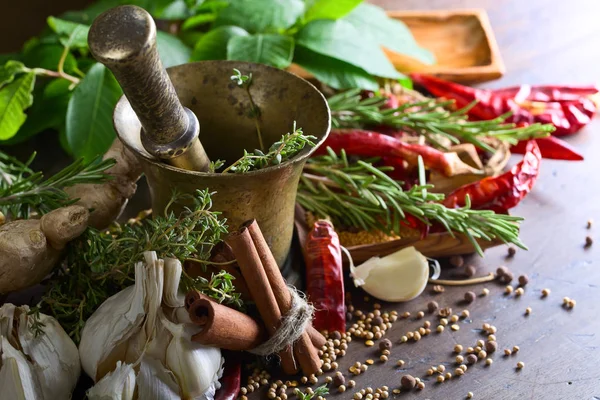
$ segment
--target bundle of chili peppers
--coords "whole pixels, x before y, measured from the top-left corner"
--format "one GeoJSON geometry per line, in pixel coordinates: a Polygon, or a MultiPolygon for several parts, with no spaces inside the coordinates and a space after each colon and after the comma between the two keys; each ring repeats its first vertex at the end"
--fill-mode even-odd
{"type": "Polygon", "coordinates": [[[326,330],[330,332],[337,331],[341,333],[345,332],[346,318],[345,312],[344,289],[341,248],[338,236],[330,222],[325,220],[317,220],[309,233],[305,245],[306,279],[307,283],[306,288],[309,301],[315,306],[315,313],[312,325],[319,331],[326,330]]]}
{"type": "MultiPolygon", "coordinates": [[[[435,96],[456,100],[457,107],[461,108],[471,105],[467,115],[474,120],[489,120],[511,113],[506,120],[522,127],[533,123],[553,124],[556,128],[552,135],[559,136],[572,135],[580,130],[590,122],[598,109],[595,99],[600,91],[594,86],[537,86],[525,85],[494,90],[472,88],[431,76],[419,74],[410,74],[413,81],[435,96]]],[[[540,148],[541,153],[544,158],[567,160],[583,160],[583,156],[562,140],[552,137],[536,139],[540,148]]],[[[523,142],[510,149],[516,153],[523,153],[527,150],[523,142]]]]}

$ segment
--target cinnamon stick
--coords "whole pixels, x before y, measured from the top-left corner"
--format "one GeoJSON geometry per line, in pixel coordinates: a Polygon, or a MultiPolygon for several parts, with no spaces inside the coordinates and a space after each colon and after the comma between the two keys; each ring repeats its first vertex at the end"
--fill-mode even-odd
{"type": "MultiPolygon", "coordinates": [[[[274,334],[280,323],[281,316],[281,312],[269,283],[269,281],[249,232],[246,228],[242,228],[240,231],[230,234],[226,241],[233,251],[235,255],[242,274],[244,278],[267,330],[270,336],[274,334]]],[[[296,374],[298,370],[294,360],[291,346],[280,352],[281,364],[283,369],[286,374],[291,375],[296,374]]]]}
{"type": "Polygon", "coordinates": [[[253,319],[247,315],[231,308],[206,299],[198,299],[191,304],[188,310],[191,321],[196,325],[203,327],[202,331],[192,336],[192,340],[203,345],[218,347],[224,349],[238,351],[243,351],[253,349],[262,343],[265,339],[265,333],[263,327],[253,319]]]}
{"type": "MultiPolygon", "coordinates": [[[[263,267],[280,310],[283,315],[287,314],[291,308],[292,304],[292,297],[286,283],[257,223],[254,219],[245,223],[242,226],[247,227],[263,267]]],[[[294,346],[294,353],[303,372],[307,376],[314,374],[320,369],[321,363],[316,349],[313,345],[306,330],[294,346]]]]}

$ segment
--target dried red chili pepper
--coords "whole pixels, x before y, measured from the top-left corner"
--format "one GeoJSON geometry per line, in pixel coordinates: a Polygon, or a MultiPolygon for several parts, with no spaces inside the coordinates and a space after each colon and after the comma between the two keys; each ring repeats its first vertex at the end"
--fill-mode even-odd
{"type": "MultiPolygon", "coordinates": [[[[540,149],[541,154],[543,158],[560,160],[581,161],[585,158],[566,142],[558,138],[550,136],[551,137],[539,138],[535,139],[540,149]]],[[[526,154],[527,141],[520,141],[517,145],[511,146],[511,152],[517,154],[526,154]]]]}
{"type": "Polygon", "coordinates": [[[322,146],[317,149],[316,154],[325,154],[327,146],[336,152],[340,152],[343,148],[347,154],[368,157],[375,157],[388,156],[401,158],[409,164],[414,166],[418,165],[418,157],[421,156],[426,167],[439,171],[447,176],[453,176],[462,173],[468,173],[477,172],[477,170],[462,162],[456,153],[445,153],[426,145],[410,144],[395,138],[375,132],[357,129],[337,129],[332,131],[322,146]]]}
{"type": "Polygon", "coordinates": [[[323,330],[345,332],[345,322],[344,284],[341,248],[338,236],[330,222],[325,220],[317,220],[308,235],[305,246],[306,276],[308,300],[315,306],[315,314],[312,325],[319,331],[323,330]]]}
{"type": "Polygon", "coordinates": [[[413,81],[423,87],[437,97],[443,97],[455,100],[458,107],[463,108],[477,99],[478,103],[469,110],[468,115],[473,119],[486,120],[493,119],[508,112],[513,112],[506,121],[519,124],[546,123],[553,124],[556,128],[552,135],[559,136],[569,135],[577,132],[590,122],[597,111],[597,106],[592,97],[598,95],[598,89],[592,86],[577,87],[569,86],[537,86],[525,85],[496,90],[477,89],[450,82],[436,77],[419,74],[410,74],[413,81]]]}
{"type": "Polygon", "coordinates": [[[239,356],[233,352],[226,352],[224,355],[225,361],[223,375],[220,380],[221,388],[215,392],[214,400],[233,400],[237,399],[240,390],[241,380],[241,361],[239,356]]]}
{"type": "Polygon", "coordinates": [[[469,195],[472,209],[479,209],[507,210],[514,207],[529,193],[539,174],[539,170],[541,158],[541,153],[536,141],[532,140],[527,143],[526,152],[522,161],[517,164],[509,171],[496,177],[488,177],[476,182],[460,187],[448,195],[442,203],[447,207],[460,207],[466,205],[466,196],[469,195]]]}

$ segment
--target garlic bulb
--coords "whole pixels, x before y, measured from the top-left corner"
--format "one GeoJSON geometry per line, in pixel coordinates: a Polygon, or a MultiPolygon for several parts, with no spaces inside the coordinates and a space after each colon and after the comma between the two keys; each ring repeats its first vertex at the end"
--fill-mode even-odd
{"type": "Polygon", "coordinates": [[[429,276],[429,267],[427,259],[413,247],[408,247],[384,257],[373,257],[357,267],[350,265],[351,272],[355,285],[360,287],[374,297],[384,301],[397,302],[409,301],[420,295],[426,286],[429,276]]]}
{"type": "MultiPolygon", "coordinates": [[[[134,398],[134,394],[136,383],[136,374],[131,364],[122,364],[121,361],[118,361],[115,369],[107,374],[93,387],[86,393],[89,400],[131,400],[134,398]]],[[[144,399],[144,397],[140,397],[140,399],[144,399]]]]}
{"type": "Polygon", "coordinates": [[[0,370],[0,386],[2,390],[2,398],[42,400],[52,400],[69,399],[78,380],[81,369],[77,347],[54,318],[43,314],[39,314],[39,322],[43,324],[43,332],[36,336],[32,331],[33,317],[28,314],[29,306],[16,307],[11,304],[5,304],[0,309],[0,331],[2,362],[0,370]],[[4,389],[15,391],[14,395],[6,395],[4,389]]]}
{"type": "Polygon", "coordinates": [[[173,259],[157,259],[155,252],[146,252],[145,263],[136,263],[135,268],[135,284],[106,300],[88,320],[83,330],[79,351],[85,371],[99,382],[88,393],[91,399],[101,400],[112,393],[113,398],[126,399],[123,385],[133,380],[138,399],[150,400],[213,399],[223,370],[223,362],[220,349],[200,345],[191,341],[191,337],[197,328],[189,320],[189,316],[184,307],[184,297],[179,292],[179,282],[182,272],[181,262],[173,259]]]}

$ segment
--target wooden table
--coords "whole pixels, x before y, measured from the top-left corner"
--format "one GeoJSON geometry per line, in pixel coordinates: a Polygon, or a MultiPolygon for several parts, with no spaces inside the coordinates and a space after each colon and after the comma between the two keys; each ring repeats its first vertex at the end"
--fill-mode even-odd
{"type": "MultiPolygon", "coordinates": [[[[377,362],[365,373],[355,378],[358,387],[328,398],[350,399],[356,389],[386,385],[391,389],[398,386],[402,375],[407,374],[427,378],[425,372],[432,365],[445,364],[448,370],[454,371],[453,345],[473,346],[477,339],[486,339],[478,332],[485,321],[498,328],[497,339],[501,350],[514,345],[521,346],[518,354],[504,358],[500,351],[492,356],[494,363],[487,368],[480,363],[470,368],[465,376],[439,384],[430,379],[423,391],[404,393],[392,398],[413,399],[463,399],[470,390],[479,399],[600,399],[600,374],[596,368],[600,361],[600,340],[595,331],[600,328],[600,321],[594,311],[600,302],[600,243],[584,249],[585,237],[600,231],[600,204],[596,196],[600,188],[600,157],[600,138],[591,138],[600,128],[600,123],[596,122],[583,132],[568,140],[587,157],[584,163],[544,161],[540,178],[533,191],[513,213],[526,217],[521,236],[531,250],[519,251],[511,260],[505,259],[506,247],[487,250],[485,259],[474,258],[468,261],[479,266],[478,273],[482,275],[504,264],[518,275],[525,273],[531,278],[522,297],[503,296],[503,286],[493,283],[486,285],[492,293],[486,297],[478,297],[475,303],[467,307],[459,302],[467,288],[447,288],[444,294],[431,295],[429,287],[424,295],[409,303],[384,305],[385,310],[409,311],[414,315],[432,299],[457,311],[468,308],[472,317],[459,323],[460,329],[457,333],[447,329],[441,334],[434,333],[416,343],[398,344],[400,337],[408,330],[415,330],[426,320],[436,321],[428,315],[422,320],[398,320],[386,336],[395,344],[388,363],[377,362]],[[561,306],[564,295],[576,299],[578,304],[572,311],[561,306]],[[588,219],[596,219],[599,223],[590,230],[585,229],[588,219]],[[553,291],[545,300],[539,297],[543,287],[553,291]],[[519,371],[514,368],[519,360],[525,362],[525,368],[519,371]],[[395,367],[398,358],[407,362],[403,368],[395,367]],[[525,307],[532,307],[531,316],[524,316],[525,307]]],[[[484,86],[497,87],[522,83],[556,83],[587,84],[597,82],[600,60],[600,48],[597,43],[600,27],[597,21],[597,0],[431,0],[427,2],[416,0],[378,0],[374,2],[389,9],[450,8],[487,8],[507,69],[506,77],[484,86]]],[[[367,348],[359,341],[353,341],[345,358],[340,359],[340,369],[348,377],[348,368],[353,362],[379,357],[376,347],[367,348]]],[[[58,168],[55,155],[39,162],[49,171],[58,168]]],[[[38,138],[33,143],[34,147],[43,148],[55,138],[38,138]]],[[[468,289],[481,293],[482,285],[468,289]]],[[[139,193],[139,198],[146,198],[148,193],[139,193]]],[[[454,274],[454,270],[446,270],[445,275],[454,274]]],[[[355,299],[363,295],[355,290],[355,299]]]]}

